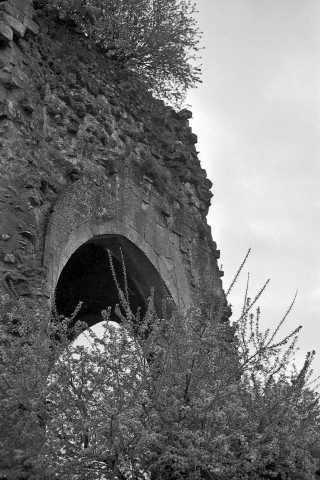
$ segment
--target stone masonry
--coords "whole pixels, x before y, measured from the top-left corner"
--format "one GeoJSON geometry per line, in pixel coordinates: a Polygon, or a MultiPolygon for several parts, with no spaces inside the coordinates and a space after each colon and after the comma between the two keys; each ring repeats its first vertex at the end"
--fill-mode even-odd
{"type": "MultiPolygon", "coordinates": [[[[196,149],[197,138],[188,125],[192,113],[186,110],[177,112],[152,96],[136,76],[104,57],[89,41],[55,19],[45,17],[41,10],[34,11],[31,0],[7,0],[0,4],[0,291],[14,298],[22,297],[39,304],[45,298],[53,301],[60,276],[73,255],[84,245],[94,244],[98,248],[109,248],[116,259],[119,244],[128,265],[128,273],[142,298],[146,297],[148,288],[163,285],[181,311],[185,311],[193,304],[201,306],[225,300],[217,260],[219,253],[206,220],[211,197],[211,184],[199,162],[196,149]]],[[[75,278],[82,277],[91,285],[95,283],[93,270],[88,274],[80,256],[79,265],[74,264],[75,278]]]]}
{"type": "Polygon", "coordinates": [[[30,33],[37,34],[39,31],[39,27],[37,23],[33,21],[34,12],[32,0],[9,0],[0,2],[0,39],[2,43],[8,43],[15,39],[24,37],[26,33],[30,33]]]}

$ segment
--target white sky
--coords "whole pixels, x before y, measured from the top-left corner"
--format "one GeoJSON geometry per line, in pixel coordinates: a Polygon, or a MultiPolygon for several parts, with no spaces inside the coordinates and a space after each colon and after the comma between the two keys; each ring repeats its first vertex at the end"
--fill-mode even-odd
{"type": "Polygon", "coordinates": [[[320,144],[319,140],[320,104],[320,0],[197,0],[199,12],[198,17],[206,49],[202,52],[203,84],[189,95],[188,102],[193,112],[192,129],[198,136],[199,158],[213,184],[214,196],[208,219],[212,227],[213,239],[217,241],[225,274],[224,281],[225,289],[229,284],[248,248],[252,247],[251,257],[242,279],[230,300],[235,306],[243,296],[247,270],[251,275],[252,293],[256,293],[267,278],[271,277],[271,284],[260,303],[264,327],[275,324],[285,312],[297,288],[299,292],[295,307],[288,320],[287,331],[301,324],[303,328],[300,337],[300,359],[309,349],[319,351],[313,367],[320,374],[320,144]]]}

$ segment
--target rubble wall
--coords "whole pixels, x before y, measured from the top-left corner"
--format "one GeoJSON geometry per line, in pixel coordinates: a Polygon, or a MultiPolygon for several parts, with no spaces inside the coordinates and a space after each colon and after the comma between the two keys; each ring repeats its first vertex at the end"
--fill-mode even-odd
{"type": "MultiPolygon", "coordinates": [[[[1,3],[0,44],[0,291],[17,298],[22,296],[37,302],[45,297],[52,299],[60,274],[73,253],[86,242],[112,235],[127,239],[139,249],[159,275],[176,304],[185,312],[192,304],[203,304],[213,299],[224,299],[217,259],[219,254],[206,219],[212,195],[210,189],[212,185],[198,159],[196,148],[197,138],[189,126],[191,112],[184,110],[177,112],[152,96],[138,77],[106,58],[87,40],[54,18],[45,18],[42,12],[33,10],[31,1],[11,0],[1,3]]],[[[148,268],[143,267],[142,275],[148,275],[148,268]]]]}

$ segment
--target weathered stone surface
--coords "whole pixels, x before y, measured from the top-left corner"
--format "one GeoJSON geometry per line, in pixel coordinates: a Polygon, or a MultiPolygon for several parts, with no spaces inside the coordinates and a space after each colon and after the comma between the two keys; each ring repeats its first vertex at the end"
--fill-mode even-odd
{"type": "Polygon", "coordinates": [[[30,18],[27,16],[25,16],[23,23],[26,28],[27,31],[32,33],[36,35],[39,33],[39,25],[30,18]]]}
{"type": "Polygon", "coordinates": [[[7,241],[10,239],[10,236],[6,234],[2,234],[1,237],[2,240],[7,241]]]}
{"type": "MultiPolygon", "coordinates": [[[[15,72],[5,71],[0,71],[0,85],[1,83],[5,89],[10,90],[19,89],[22,87],[22,83],[18,75],[15,74],[15,72]]],[[[7,102],[7,105],[10,106],[8,110],[12,113],[14,112],[14,108],[12,102],[11,103],[7,102]]]]}
{"type": "Polygon", "coordinates": [[[33,113],[36,107],[35,99],[31,97],[25,96],[26,97],[22,98],[20,104],[23,109],[27,112],[31,114],[33,113]]]}
{"type": "MultiPolygon", "coordinates": [[[[41,35],[14,42],[0,51],[0,207],[0,291],[32,298],[42,295],[53,298],[55,290],[59,290],[61,311],[68,312],[72,305],[65,265],[71,266],[76,272],[72,279],[86,298],[88,314],[96,314],[90,307],[96,300],[100,308],[104,302],[101,284],[105,286],[110,272],[104,274],[98,263],[105,262],[107,248],[121,265],[120,247],[123,251],[135,300],[145,301],[151,286],[169,293],[181,310],[186,311],[192,303],[202,305],[208,302],[224,300],[215,244],[205,218],[211,199],[211,184],[200,164],[194,144],[197,140],[187,123],[192,114],[186,110],[176,112],[151,96],[137,76],[109,61],[86,39],[71,31],[60,30],[43,18],[41,35]],[[86,270],[82,272],[85,280],[77,280],[83,260],[86,270]],[[90,251],[95,257],[94,266],[90,267],[90,251]],[[96,297],[90,282],[98,287],[96,297]]],[[[27,17],[22,1],[11,1],[2,3],[6,15],[11,15],[13,6],[27,17]]]]}
{"type": "Polygon", "coordinates": [[[2,2],[5,3],[9,3],[14,9],[19,11],[25,15],[30,18],[32,18],[34,13],[33,4],[32,0],[9,0],[6,2],[2,2]]]}
{"type": "Polygon", "coordinates": [[[8,1],[5,1],[0,3],[0,10],[1,10],[9,14],[18,20],[18,21],[23,22],[25,17],[25,14],[16,8],[12,3],[8,1]]]}
{"type": "Polygon", "coordinates": [[[14,36],[18,37],[19,38],[23,37],[26,31],[26,26],[17,19],[11,15],[3,12],[0,12],[0,19],[3,21],[12,28],[14,36]]]}
{"type": "Polygon", "coordinates": [[[9,0],[7,1],[0,2],[0,17],[1,21],[0,28],[0,40],[8,42],[12,41],[13,37],[20,38],[24,37],[26,31],[30,32],[34,34],[38,34],[39,30],[38,24],[32,20],[34,13],[33,4],[32,0],[9,0]],[[6,25],[13,30],[10,36],[10,30],[4,26],[6,25]]]}
{"type": "Polygon", "coordinates": [[[13,40],[13,32],[9,25],[2,20],[0,20],[0,42],[5,43],[7,43],[13,40]]]}
{"type": "Polygon", "coordinates": [[[4,257],[3,261],[6,263],[13,264],[15,263],[15,258],[13,254],[6,254],[4,257]]]}

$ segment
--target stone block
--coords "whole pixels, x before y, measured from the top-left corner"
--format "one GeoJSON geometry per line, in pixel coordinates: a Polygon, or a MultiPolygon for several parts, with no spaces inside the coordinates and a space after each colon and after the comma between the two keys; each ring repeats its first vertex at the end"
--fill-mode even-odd
{"type": "Polygon", "coordinates": [[[190,133],[189,138],[190,143],[193,145],[197,144],[198,143],[198,139],[196,134],[192,133],[190,133]]]}
{"type": "Polygon", "coordinates": [[[8,0],[8,2],[1,2],[4,3],[8,3],[16,9],[18,10],[31,19],[33,18],[34,12],[32,1],[33,0],[8,0]]]}
{"type": "Polygon", "coordinates": [[[23,22],[25,17],[25,14],[23,13],[15,7],[8,1],[5,1],[0,3],[0,10],[5,12],[11,15],[15,18],[21,22],[23,22]]]}
{"type": "Polygon", "coordinates": [[[191,111],[186,109],[184,109],[180,111],[176,114],[178,118],[185,119],[187,120],[192,118],[193,115],[191,111]]]}
{"type": "Polygon", "coordinates": [[[8,72],[1,72],[0,70],[0,82],[3,86],[9,90],[18,89],[22,87],[21,81],[16,78],[12,73],[8,72]]]}
{"type": "Polygon", "coordinates": [[[1,12],[0,19],[2,20],[8,25],[12,28],[13,34],[15,37],[22,38],[24,35],[26,31],[26,26],[10,14],[3,12],[1,12]]]}
{"type": "Polygon", "coordinates": [[[39,33],[39,25],[35,22],[26,16],[24,20],[24,24],[28,32],[30,32],[36,35],[39,33]]]}
{"type": "Polygon", "coordinates": [[[2,20],[0,20],[0,42],[3,43],[7,43],[13,40],[13,32],[11,28],[2,20]]]}

